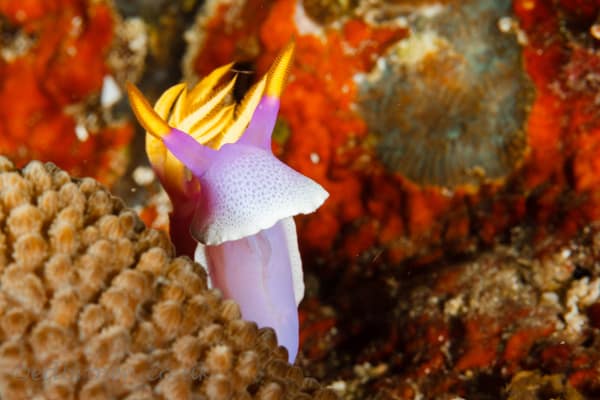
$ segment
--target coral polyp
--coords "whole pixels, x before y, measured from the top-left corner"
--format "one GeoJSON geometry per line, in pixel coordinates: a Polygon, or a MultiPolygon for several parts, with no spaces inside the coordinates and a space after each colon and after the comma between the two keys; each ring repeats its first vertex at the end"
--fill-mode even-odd
{"type": "Polygon", "coordinates": [[[388,168],[419,184],[453,187],[461,185],[477,185],[484,180],[504,178],[511,173],[522,158],[527,146],[523,128],[527,118],[527,108],[532,95],[529,83],[522,70],[521,49],[514,34],[502,31],[498,22],[510,13],[510,1],[496,2],[473,2],[457,7],[450,4],[426,12],[418,7],[411,10],[409,21],[411,25],[410,36],[394,45],[378,62],[370,73],[358,76],[360,109],[373,133],[378,136],[377,151],[381,159],[388,168]]]}

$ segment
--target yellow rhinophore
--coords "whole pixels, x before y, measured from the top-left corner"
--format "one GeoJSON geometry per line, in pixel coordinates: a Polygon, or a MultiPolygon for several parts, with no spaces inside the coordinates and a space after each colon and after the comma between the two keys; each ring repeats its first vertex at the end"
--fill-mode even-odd
{"type": "Polygon", "coordinates": [[[214,70],[189,91],[183,83],[172,86],[159,97],[153,108],[135,86],[129,84],[127,88],[132,108],[141,125],[146,129],[146,152],[153,168],[159,176],[163,185],[173,188],[185,194],[186,182],[189,177],[183,164],[166,149],[161,139],[172,128],[176,128],[187,133],[200,143],[218,150],[223,144],[236,142],[244,132],[263,96],[279,98],[285,84],[287,74],[293,58],[295,45],[292,41],[281,52],[266,75],[250,88],[240,103],[234,103],[233,92],[236,80],[236,75],[225,85],[219,86],[220,82],[231,69],[233,63],[225,65],[214,70]]]}
{"type": "Polygon", "coordinates": [[[295,42],[291,41],[280,53],[274,62],[271,68],[267,74],[268,82],[265,95],[275,98],[279,98],[281,95],[286,83],[288,74],[293,60],[295,46],[295,42]]]}

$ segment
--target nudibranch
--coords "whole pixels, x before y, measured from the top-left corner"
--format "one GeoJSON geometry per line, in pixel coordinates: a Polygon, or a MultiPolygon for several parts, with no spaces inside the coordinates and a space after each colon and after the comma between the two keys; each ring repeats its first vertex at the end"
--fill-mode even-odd
{"type": "Polygon", "coordinates": [[[239,104],[234,104],[231,96],[236,77],[219,89],[217,85],[231,68],[232,64],[217,68],[188,92],[184,84],[175,85],[163,93],[153,108],[133,84],[128,87],[129,98],[135,114],[146,131],[146,149],[150,162],[174,205],[170,223],[170,233],[179,253],[189,254],[195,245],[194,259],[208,268],[211,284],[221,290],[224,296],[238,302],[243,318],[274,329],[280,342],[288,351],[290,363],[294,361],[297,352],[299,331],[297,308],[304,291],[301,262],[293,216],[314,212],[329,195],[319,184],[295,171],[276,158],[271,151],[271,136],[276,120],[282,92],[294,51],[294,44],[290,43],[280,54],[267,74],[251,88],[239,104]]]}

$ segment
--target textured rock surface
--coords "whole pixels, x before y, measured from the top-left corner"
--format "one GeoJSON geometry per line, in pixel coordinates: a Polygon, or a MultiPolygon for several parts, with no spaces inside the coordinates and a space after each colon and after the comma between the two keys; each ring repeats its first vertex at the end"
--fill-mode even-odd
{"type": "MultiPolygon", "coordinates": [[[[450,260],[415,269],[375,276],[364,275],[355,281],[347,279],[337,293],[340,298],[347,289],[356,300],[345,298],[340,303],[342,311],[360,317],[350,322],[343,321],[341,312],[337,314],[337,351],[321,351],[322,361],[307,363],[308,370],[322,378],[332,379],[345,399],[457,399],[551,399],[599,399],[600,337],[600,224],[588,225],[570,242],[549,236],[543,244],[532,245],[530,233],[533,229],[515,228],[510,243],[465,258],[450,260]],[[353,351],[357,355],[349,363],[353,351]]],[[[324,340],[311,344],[310,349],[328,342],[324,340]]]]}

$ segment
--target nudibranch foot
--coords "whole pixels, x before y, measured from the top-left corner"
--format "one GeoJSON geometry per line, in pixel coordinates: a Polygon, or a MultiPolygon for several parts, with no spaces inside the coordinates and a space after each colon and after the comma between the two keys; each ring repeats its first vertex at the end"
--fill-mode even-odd
{"type": "Polygon", "coordinates": [[[298,331],[297,301],[302,295],[303,289],[301,265],[295,237],[295,227],[292,217],[278,222],[270,228],[261,231],[256,234],[215,246],[198,245],[195,259],[208,265],[211,283],[222,291],[225,297],[235,299],[240,306],[241,312],[245,319],[256,322],[259,327],[272,327],[276,332],[279,344],[287,348],[289,359],[292,363],[297,354],[299,342],[298,331]]]}

